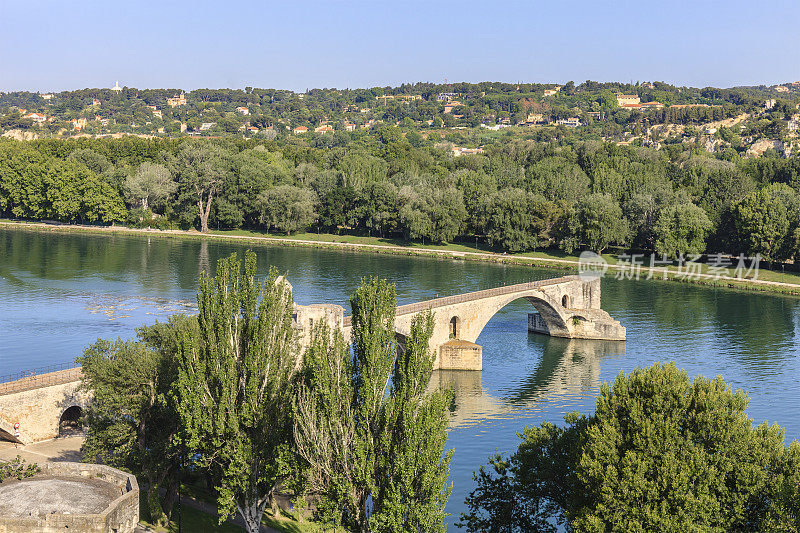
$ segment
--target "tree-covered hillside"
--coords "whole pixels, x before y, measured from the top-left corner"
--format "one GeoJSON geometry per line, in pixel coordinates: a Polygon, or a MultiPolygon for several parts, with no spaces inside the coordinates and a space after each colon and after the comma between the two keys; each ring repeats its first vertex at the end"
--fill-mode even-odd
{"type": "Polygon", "coordinates": [[[502,129],[502,134],[525,138],[575,137],[662,147],[678,143],[697,143],[727,159],[746,154],[759,156],[771,148],[788,156],[797,143],[797,129],[800,122],[800,82],[773,87],[702,88],[680,87],[660,82],[628,84],[586,81],[580,84],[514,84],[495,82],[440,84],[421,83],[366,89],[310,89],[303,93],[276,89],[200,89],[187,92],[177,89],[98,88],[43,94],[28,92],[0,93],[0,130],[19,138],[43,138],[81,135],[226,136],[234,135],[267,139],[293,135],[331,134],[337,131],[365,131],[389,124],[396,127],[414,143],[435,143],[446,136],[465,137],[473,148],[492,143],[502,129]]]}

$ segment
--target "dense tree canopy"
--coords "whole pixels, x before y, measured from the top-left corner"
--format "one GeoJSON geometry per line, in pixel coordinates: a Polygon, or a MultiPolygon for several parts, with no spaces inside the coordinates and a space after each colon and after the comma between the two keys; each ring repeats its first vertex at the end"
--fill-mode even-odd
{"type": "Polygon", "coordinates": [[[700,529],[710,531],[796,531],[800,523],[797,481],[800,476],[800,442],[783,445],[784,433],[778,425],[755,427],[745,413],[748,401],[745,392],[732,390],[720,377],[711,380],[698,376],[693,382],[671,363],[619,375],[613,385],[602,385],[594,416],[567,415],[565,428],[548,423],[525,429],[519,449],[509,458],[495,456],[474,475],[479,485],[466,500],[470,510],[461,518],[468,531],[556,531],[556,524],[565,524],[570,531],[675,531],[700,529]]]}
{"type": "Polygon", "coordinates": [[[613,143],[504,139],[479,154],[454,157],[446,150],[427,145],[414,146],[394,129],[382,127],[373,134],[351,134],[322,142],[290,138],[280,141],[228,140],[93,140],[0,141],[0,216],[35,220],[143,224],[205,230],[242,228],[293,233],[311,230],[440,243],[479,241],[498,251],[521,252],[544,248],[646,251],[674,255],[693,253],[759,254],[773,261],[793,260],[800,254],[800,158],[724,161],[696,151],[620,146],[613,143]],[[146,206],[160,213],[157,218],[141,209],[146,206]]]}
{"type": "Polygon", "coordinates": [[[94,394],[87,416],[88,433],[82,448],[84,459],[102,462],[129,470],[141,476],[147,484],[147,500],[149,514],[155,522],[162,522],[169,514],[176,497],[181,461],[179,451],[172,440],[178,428],[176,408],[170,398],[171,387],[177,374],[179,340],[182,335],[189,334],[197,328],[196,319],[176,314],[168,322],[142,327],[137,330],[137,340],[98,341],[88,347],[79,361],[83,371],[83,386],[94,394]],[[158,491],[163,489],[165,493],[163,503],[158,491]]]}
{"type": "Polygon", "coordinates": [[[247,251],[243,268],[235,255],[218,262],[216,279],[201,275],[198,297],[198,329],[182,336],[176,386],[180,444],[194,455],[198,464],[218,475],[217,489],[221,521],[238,510],[249,532],[258,532],[264,510],[272,501],[277,486],[289,475],[291,462],[291,403],[294,390],[292,385],[299,355],[296,332],[292,326],[293,299],[291,289],[273,269],[263,283],[256,280],[256,254],[247,251]]]}
{"type": "Polygon", "coordinates": [[[302,382],[296,403],[295,441],[300,454],[309,464],[309,490],[321,498],[316,513],[325,523],[344,524],[349,531],[402,532],[444,532],[444,507],[450,493],[447,481],[451,452],[444,453],[446,437],[446,410],[451,394],[447,391],[427,391],[435,358],[427,346],[434,326],[431,314],[421,314],[414,318],[409,336],[401,349],[396,343],[394,321],[396,298],[394,286],[383,280],[375,279],[363,282],[351,299],[353,314],[353,354],[339,331],[324,323],[316,325],[311,344],[305,356],[302,382]]]}

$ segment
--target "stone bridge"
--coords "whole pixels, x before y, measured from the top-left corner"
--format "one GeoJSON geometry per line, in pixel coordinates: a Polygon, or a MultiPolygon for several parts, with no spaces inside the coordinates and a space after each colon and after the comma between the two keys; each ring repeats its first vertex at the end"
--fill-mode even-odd
{"type": "MultiPolygon", "coordinates": [[[[498,311],[515,300],[526,299],[536,311],[528,315],[528,330],[557,337],[617,341],[625,340],[626,329],[600,307],[600,279],[583,279],[577,275],[501,287],[398,306],[396,312],[395,327],[400,346],[409,334],[413,318],[421,312],[432,311],[434,318],[434,330],[428,346],[436,355],[434,370],[482,370],[482,347],[475,343],[485,326],[498,311]]],[[[56,371],[31,373],[8,382],[0,383],[0,439],[24,444],[53,438],[75,426],[91,398],[91,393],[80,389],[81,368],[69,368],[56,371]]],[[[301,345],[307,345],[314,322],[325,319],[334,326],[341,328],[346,338],[351,338],[351,317],[345,317],[343,306],[328,304],[305,305],[295,305],[294,323],[300,334],[301,345]]]]}
{"type": "Polygon", "coordinates": [[[49,372],[29,372],[25,377],[0,384],[0,439],[25,444],[57,437],[61,433],[75,428],[91,397],[88,393],[79,389],[82,370],[78,367],[49,372]],[[19,428],[15,429],[14,424],[19,424],[19,428]]]}
{"type": "MultiPolygon", "coordinates": [[[[409,335],[413,318],[421,312],[431,310],[434,316],[434,330],[428,346],[436,355],[434,369],[482,370],[482,348],[475,343],[485,326],[496,313],[511,302],[521,299],[527,300],[536,311],[528,316],[528,331],[566,338],[623,341],[627,337],[625,328],[600,307],[601,297],[601,278],[586,279],[575,275],[494,288],[399,306],[396,311],[395,327],[400,343],[409,335]]],[[[306,306],[297,306],[295,316],[297,326],[301,331],[301,340],[308,343],[310,329],[316,320],[325,319],[341,328],[348,339],[351,332],[351,317],[343,317],[344,309],[339,305],[322,304],[306,306]]]]}

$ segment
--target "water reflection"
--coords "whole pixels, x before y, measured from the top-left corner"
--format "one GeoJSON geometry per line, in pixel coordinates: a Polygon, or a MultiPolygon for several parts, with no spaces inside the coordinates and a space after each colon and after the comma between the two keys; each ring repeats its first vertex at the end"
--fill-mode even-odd
{"type": "MultiPolygon", "coordinates": [[[[748,414],[757,422],[776,421],[786,428],[788,439],[800,437],[800,299],[796,298],[652,281],[620,281],[608,278],[602,284],[602,307],[627,327],[628,339],[625,344],[557,339],[527,333],[527,314],[533,308],[525,301],[512,302],[492,318],[476,342],[483,346],[483,372],[437,372],[431,385],[453,385],[456,391],[456,408],[452,414],[447,446],[456,450],[451,467],[453,490],[447,510],[457,517],[472,486],[471,474],[493,451],[510,451],[518,445],[518,434],[524,426],[548,421],[562,424],[565,412],[592,413],[599,384],[638,367],[646,367],[656,362],[673,361],[691,375],[722,376],[730,383],[751,393],[748,414]]],[[[108,235],[57,234],[0,230],[0,374],[72,360],[97,338],[132,338],[135,328],[175,312],[193,312],[199,272],[213,271],[218,258],[253,247],[261,274],[273,266],[290,277],[298,304],[333,303],[348,306],[348,298],[364,276],[378,276],[396,283],[399,304],[503,285],[559,276],[563,271],[464,261],[348,253],[334,251],[167,238],[108,235]]]]}
{"type": "MultiPolygon", "coordinates": [[[[477,371],[440,370],[434,372],[430,386],[449,387],[455,391],[454,407],[449,416],[449,428],[460,428],[467,427],[493,419],[514,418],[521,412],[534,409],[539,401],[546,398],[568,394],[586,395],[599,388],[601,377],[601,364],[604,357],[625,355],[625,342],[618,342],[555,338],[543,335],[529,334],[529,343],[541,351],[541,357],[534,371],[518,380],[513,389],[502,395],[488,390],[483,384],[483,372],[477,371]]],[[[484,361],[485,365],[492,362],[484,361]]]]}

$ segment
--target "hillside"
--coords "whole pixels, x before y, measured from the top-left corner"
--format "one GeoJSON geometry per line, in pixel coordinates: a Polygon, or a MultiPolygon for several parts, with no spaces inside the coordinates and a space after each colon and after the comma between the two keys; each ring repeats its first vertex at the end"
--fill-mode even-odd
{"type": "Polygon", "coordinates": [[[770,149],[788,157],[797,148],[800,114],[800,82],[768,87],[703,88],[679,87],[660,82],[631,84],[587,82],[579,84],[512,84],[495,82],[442,84],[421,83],[369,89],[310,89],[304,93],[275,89],[202,89],[186,92],[179,89],[95,88],[44,94],[29,92],[0,93],[0,133],[19,139],[83,136],[243,136],[271,140],[280,137],[368,133],[383,124],[398,127],[415,144],[448,141],[461,147],[481,148],[508,136],[544,141],[556,139],[599,140],[660,148],[678,144],[693,144],[726,160],[740,156],[760,156],[770,149]]]}

